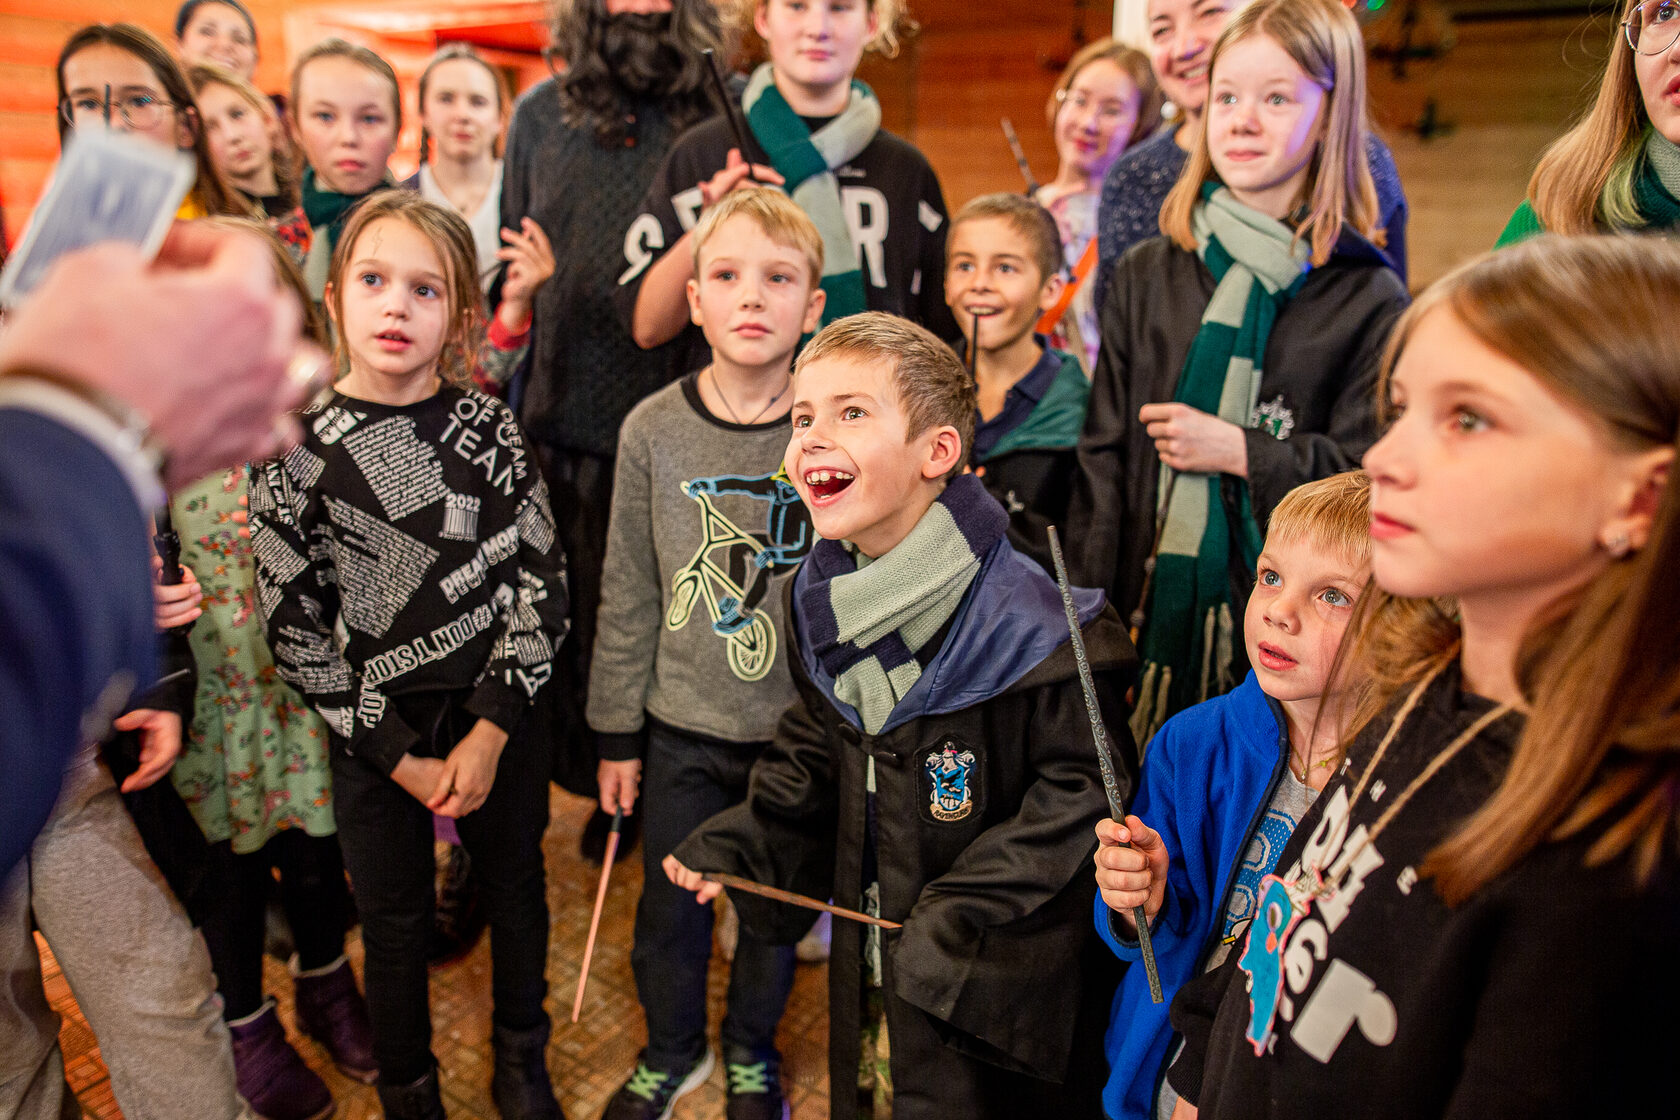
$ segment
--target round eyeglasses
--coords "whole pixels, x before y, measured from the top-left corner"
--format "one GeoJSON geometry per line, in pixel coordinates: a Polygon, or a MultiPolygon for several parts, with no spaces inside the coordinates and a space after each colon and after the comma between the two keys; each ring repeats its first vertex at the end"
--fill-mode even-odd
{"type": "Polygon", "coordinates": [[[159,124],[165,110],[173,108],[173,103],[144,91],[129,91],[113,94],[108,90],[103,98],[88,93],[66,98],[59,105],[59,114],[71,128],[110,124],[114,116],[119,116],[128,127],[142,131],[150,130],[159,124]]]}
{"type": "Polygon", "coordinates": [[[1629,12],[1622,24],[1629,45],[1637,54],[1650,55],[1660,54],[1671,48],[1680,36],[1680,0],[1646,0],[1629,12]]]}

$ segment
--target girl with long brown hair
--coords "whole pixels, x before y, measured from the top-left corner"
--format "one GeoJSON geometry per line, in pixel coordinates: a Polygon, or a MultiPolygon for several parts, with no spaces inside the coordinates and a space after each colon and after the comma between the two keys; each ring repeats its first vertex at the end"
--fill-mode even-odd
{"type": "Polygon", "coordinates": [[[1680,343],[1672,329],[1673,292],[1680,286],[1680,249],[1642,239],[1550,237],[1470,263],[1434,286],[1398,325],[1383,376],[1393,424],[1370,452],[1374,590],[1362,598],[1341,655],[1340,680],[1367,688],[1341,780],[1318,799],[1262,885],[1255,921],[1222,970],[1186,988],[1173,1016],[1188,1045],[1168,1079],[1212,1118],[1359,1115],[1366,1117],[1656,1115],[1672,1107],[1668,1065],[1680,1047],[1680,962],[1680,601],[1672,592],[1680,560],[1680,489],[1670,483],[1680,432],[1680,343]]]}
{"type": "Polygon", "coordinates": [[[273,103],[247,80],[217,64],[194,62],[186,73],[197,100],[213,163],[229,187],[241,194],[247,204],[262,211],[272,229],[300,266],[310,246],[311,231],[301,205],[295,155],[273,103]]]}
{"type": "Polygon", "coordinates": [[[1615,31],[1595,102],[1579,122],[1545,152],[1530,181],[1526,198],[1513,215],[1496,244],[1507,245],[1547,230],[1568,234],[1613,230],[1668,230],[1680,225],[1680,108],[1672,95],[1680,76],[1680,11],[1672,0],[1629,0],[1615,31]]]}

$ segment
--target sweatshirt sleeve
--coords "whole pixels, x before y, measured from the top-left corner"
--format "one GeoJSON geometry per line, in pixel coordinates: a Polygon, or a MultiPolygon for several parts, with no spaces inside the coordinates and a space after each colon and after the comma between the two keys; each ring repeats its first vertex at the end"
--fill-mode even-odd
{"type": "MultiPolygon", "coordinates": [[[[1126,478],[1128,443],[1136,423],[1128,392],[1130,374],[1128,357],[1121,343],[1128,335],[1126,319],[1130,297],[1126,271],[1118,270],[1100,308],[1101,340],[1097,365],[1094,370],[1083,429],[1077,447],[1077,465],[1067,517],[1069,576],[1077,586],[1101,588],[1113,595],[1118,579],[1118,564],[1122,534],[1128,515],[1126,478]]],[[[1117,608],[1128,611],[1129,603],[1117,608]]]]}
{"type": "MultiPolygon", "coordinates": [[[[502,607],[501,629],[485,670],[465,708],[475,716],[490,721],[507,732],[513,730],[553,672],[555,652],[568,630],[569,602],[563,555],[549,499],[549,492],[532,456],[515,517],[519,539],[518,589],[502,607]]],[[[515,451],[523,449],[524,438],[510,411],[506,413],[498,437],[504,432],[515,451]]]]}
{"type": "Polygon", "coordinates": [[[949,215],[937,174],[924,160],[924,184],[918,206],[917,222],[919,227],[920,251],[918,266],[920,285],[917,297],[917,318],[921,325],[942,339],[953,341],[961,337],[959,328],[945,299],[944,278],[946,263],[946,250],[950,227],[949,215]]]}
{"type": "Polygon", "coordinates": [[[1304,483],[1358,468],[1364,453],[1376,438],[1376,388],[1382,355],[1394,324],[1410,300],[1398,276],[1389,268],[1373,268],[1366,282],[1371,289],[1360,322],[1342,321],[1337,329],[1350,331],[1358,341],[1347,353],[1347,367],[1330,414],[1328,428],[1322,432],[1295,432],[1280,440],[1263,428],[1244,429],[1248,460],[1248,483],[1256,521],[1263,526],[1276,506],[1289,491],[1304,483]]]}
{"type": "Polygon", "coordinates": [[[1219,968],[1196,977],[1184,984],[1172,1001],[1170,1011],[1171,1024],[1182,1037],[1183,1044],[1177,1057],[1167,1071],[1166,1080],[1188,1104],[1195,1105],[1200,1101],[1204,1070],[1215,1019],[1228,987],[1233,983],[1241,983],[1239,963],[1243,953],[1232,951],[1219,968]]]}
{"type": "Polygon", "coordinates": [[[648,269],[698,223],[703,199],[698,185],[723,167],[724,152],[718,151],[715,166],[707,166],[704,147],[706,123],[686,132],[670,149],[646,191],[636,217],[631,222],[624,236],[624,259],[614,295],[614,304],[625,332],[632,333],[636,302],[648,269]]]}
{"type": "Polygon", "coordinates": [[[591,661],[586,717],[590,727],[601,735],[600,749],[603,760],[628,761],[641,756],[646,694],[653,675],[662,622],[662,583],[653,536],[649,433],[644,431],[643,414],[640,409],[629,416],[620,434],[594,650],[591,661]]]}
{"type": "Polygon", "coordinates": [[[249,510],[258,597],[266,622],[266,635],[278,672],[317,710],[333,733],[333,745],[368,760],[387,775],[420,738],[401,718],[378,687],[368,683],[353,670],[333,637],[339,613],[338,581],[332,558],[331,532],[320,520],[320,505],[313,490],[298,484],[293,472],[311,452],[301,446],[288,455],[253,468],[249,510]]]}

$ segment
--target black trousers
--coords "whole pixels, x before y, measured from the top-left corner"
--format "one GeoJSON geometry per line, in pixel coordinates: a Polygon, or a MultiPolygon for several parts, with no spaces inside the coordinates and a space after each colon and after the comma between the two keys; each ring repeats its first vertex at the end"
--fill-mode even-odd
{"type": "MultiPolygon", "coordinates": [[[[432,814],[424,805],[367,762],[335,748],[332,763],[340,840],[362,923],[366,993],[374,1034],[374,1049],[384,1084],[410,1084],[432,1069],[427,960],[435,906],[432,814]]],[[[543,1006],[548,929],[542,838],[548,819],[549,743],[528,720],[508,738],[489,797],[479,809],[456,821],[461,841],[470,856],[490,924],[493,1022],[509,1030],[528,1030],[548,1020],[543,1006]]],[[[436,729],[418,752],[443,758],[476,721],[460,706],[465,694],[394,697],[393,702],[410,727],[436,729]]]]}
{"type": "Polygon", "coordinates": [[[586,720],[585,710],[612,499],[615,458],[539,444],[539,456],[557,524],[557,535],[566,554],[570,603],[570,631],[560,649],[554,682],[536,700],[554,741],[553,780],[571,793],[592,798],[599,796],[597,779],[598,743],[586,720]]]}

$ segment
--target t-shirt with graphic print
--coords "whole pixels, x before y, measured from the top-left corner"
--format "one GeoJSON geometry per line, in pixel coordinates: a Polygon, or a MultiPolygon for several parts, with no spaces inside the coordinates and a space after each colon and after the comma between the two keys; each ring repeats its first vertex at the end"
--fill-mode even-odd
{"type": "Polygon", "coordinates": [[[1245,933],[1253,912],[1261,879],[1272,872],[1282,848],[1317,796],[1317,792],[1297,778],[1286,764],[1258,826],[1252,835],[1228,897],[1220,938],[1210,951],[1205,970],[1209,972],[1223,964],[1232,944],[1245,933]]]}
{"type": "Polygon", "coordinates": [[[423,401],[398,407],[335,394],[303,412],[304,441],[284,457],[266,463],[253,474],[249,507],[259,600],[276,668],[327,721],[334,744],[388,774],[408,751],[426,748],[419,730],[408,726],[389,703],[392,696],[472,688],[468,712],[511,732],[552,672],[552,655],[566,631],[568,602],[562,557],[546,487],[523,433],[506,404],[477,392],[448,386],[423,401]]]}
{"type": "Polygon", "coordinates": [[[815,538],[807,511],[782,468],[790,430],[783,396],[781,413],[763,423],[735,424],[711,414],[700,398],[697,374],[655,392],[630,412],[620,433],[600,607],[585,716],[600,737],[602,758],[620,761],[640,758],[645,715],[687,732],[735,743],[767,742],[795,696],[783,642],[783,583],[807,555],[815,538]]]}
{"type": "Polygon", "coordinates": [[[1285,1120],[1354,1115],[1368,1119],[1673,1115],[1673,1056],[1680,1051],[1680,962],[1680,849],[1665,841],[1643,886],[1629,856],[1593,863],[1587,853],[1606,831],[1603,820],[1564,840],[1547,839],[1463,902],[1450,907],[1420,870],[1427,856],[1493,794],[1510,768],[1523,720],[1513,712],[1496,719],[1422,783],[1372,840],[1378,822],[1460,735],[1490,711],[1492,702],[1463,691],[1456,663],[1431,684],[1373,769],[1356,802],[1351,798],[1400,702],[1356,737],[1345,773],[1320,794],[1279,856],[1276,880],[1263,889],[1254,920],[1221,969],[1187,983],[1173,1004],[1171,1017],[1187,1044],[1167,1076],[1206,1120],[1285,1120]],[[1308,903],[1285,885],[1319,882],[1327,889],[1308,903]]]}
{"type": "MultiPolygon", "coordinates": [[[[836,171],[842,203],[863,280],[867,307],[917,321],[944,339],[956,339],[958,331],[944,300],[943,283],[948,215],[938,178],[918,148],[882,129],[859,154],[836,171]]],[[[699,222],[702,202],[698,185],[725,168],[728,150],[737,147],[729,121],[716,117],[689,130],[672,147],[644,197],[640,211],[624,235],[624,265],[615,302],[626,328],[632,321],[635,303],[649,266],[699,222]]],[[[709,360],[709,351],[698,328],[689,326],[694,369],[709,360]]],[[[751,154],[755,163],[769,164],[761,150],[751,154]]]]}

